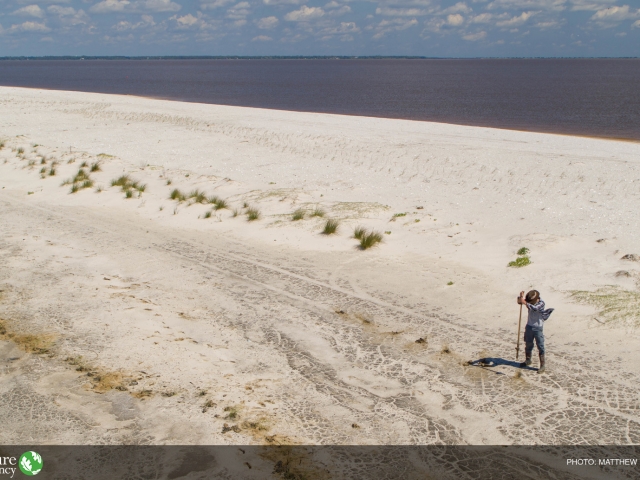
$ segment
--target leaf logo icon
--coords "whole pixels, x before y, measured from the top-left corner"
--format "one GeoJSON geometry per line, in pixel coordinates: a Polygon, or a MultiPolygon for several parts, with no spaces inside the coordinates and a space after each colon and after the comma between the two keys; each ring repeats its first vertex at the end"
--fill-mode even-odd
{"type": "Polygon", "coordinates": [[[19,461],[19,467],[22,473],[28,476],[33,476],[38,474],[42,470],[43,466],[43,461],[41,456],[37,453],[33,451],[29,451],[22,454],[19,461]]]}

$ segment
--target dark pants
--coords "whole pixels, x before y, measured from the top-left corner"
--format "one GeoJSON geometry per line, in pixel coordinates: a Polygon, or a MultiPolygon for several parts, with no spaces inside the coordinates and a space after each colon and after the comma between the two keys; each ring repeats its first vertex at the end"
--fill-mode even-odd
{"type": "Polygon", "coordinates": [[[525,345],[525,353],[527,357],[531,356],[534,344],[534,339],[537,346],[540,355],[544,355],[545,351],[544,344],[544,337],[542,328],[534,328],[528,325],[527,325],[525,329],[524,337],[525,345]]]}

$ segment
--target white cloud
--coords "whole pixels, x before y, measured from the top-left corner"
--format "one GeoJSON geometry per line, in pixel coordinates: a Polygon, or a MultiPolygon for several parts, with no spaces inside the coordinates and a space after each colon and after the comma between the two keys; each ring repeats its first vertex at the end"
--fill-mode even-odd
{"type": "Polygon", "coordinates": [[[545,21],[536,23],[535,26],[536,27],[542,30],[552,29],[553,28],[557,28],[561,26],[563,22],[558,21],[554,20],[548,20],[550,21],[545,21]]]}
{"type": "Polygon", "coordinates": [[[140,22],[134,23],[127,21],[121,21],[111,27],[119,32],[120,31],[134,30],[147,27],[151,27],[156,25],[152,16],[148,15],[143,15],[140,22]]]}
{"type": "Polygon", "coordinates": [[[482,13],[471,18],[470,22],[473,23],[488,23],[494,18],[493,14],[487,13],[482,13]]]}
{"type": "Polygon", "coordinates": [[[464,22],[464,17],[461,16],[463,15],[457,14],[451,14],[447,16],[447,23],[452,26],[459,26],[463,24],[464,22]]]}
{"type": "Polygon", "coordinates": [[[507,9],[538,9],[556,11],[561,11],[566,9],[567,0],[493,0],[487,7],[487,9],[494,9],[498,8],[507,9]]]}
{"type": "Polygon", "coordinates": [[[180,17],[176,17],[176,23],[181,27],[191,27],[199,23],[199,19],[191,14],[190,14],[185,15],[180,17]]]}
{"type": "Polygon", "coordinates": [[[270,41],[274,40],[271,37],[263,35],[261,35],[253,38],[252,39],[253,42],[259,41],[262,42],[270,41]]]}
{"type": "Polygon", "coordinates": [[[257,27],[261,29],[270,29],[276,27],[279,22],[278,18],[274,16],[268,16],[270,17],[266,17],[262,18],[256,22],[257,27]]]}
{"type": "Polygon", "coordinates": [[[40,23],[31,21],[27,21],[21,24],[16,24],[12,25],[9,29],[5,30],[6,33],[17,33],[21,32],[38,33],[42,33],[51,31],[52,30],[43,23],[40,23]]]}
{"type": "Polygon", "coordinates": [[[301,3],[301,0],[263,0],[264,5],[278,5],[282,4],[297,5],[301,3]]]}
{"type": "Polygon", "coordinates": [[[463,13],[467,14],[471,12],[472,10],[471,8],[466,5],[467,4],[463,2],[459,2],[454,5],[441,11],[440,13],[445,14],[463,13]]]}
{"type": "Polygon", "coordinates": [[[71,16],[76,14],[76,10],[74,8],[70,7],[64,7],[57,5],[52,5],[47,8],[47,11],[55,15],[62,16],[71,16]]]}
{"type": "Polygon", "coordinates": [[[618,0],[571,0],[571,11],[596,11],[605,8],[609,5],[616,2],[618,0]]]}
{"type": "Polygon", "coordinates": [[[640,20],[637,21],[632,24],[632,28],[640,28],[640,20]]]}
{"type": "Polygon", "coordinates": [[[534,12],[531,11],[527,12],[522,12],[520,16],[515,16],[509,19],[497,22],[495,26],[504,27],[510,27],[519,26],[523,24],[531,17],[540,12],[534,12]]]}
{"type": "Polygon", "coordinates": [[[248,2],[244,1],[237,4],[227,10],[227,18],[238,20],[244,20],[251,12],[249,9],[250,5],[248,2]]]}
{"type": "Polygon", "coordinates": [[[615,6],[599,10],[590,18],[597,22],[618,22],[622,21],[636,18],[640,16],[639,11],[632,12],[627,4],[622,6],[615,6]]]}
{"type": "Polygon", "coordinates": [[[42,18],[44,14],[42,9],[38,5],[32,4],[34,5],[29,5],[19,9],[13,12],[13,15],[32,16],[38,18],[42,18]]]}
{"type": "Polygon", "coordinates": [[[429,11],[421,9],[415,8],[395,8],[384,7],[376,9],[376,14],[386,16],[392,16],[396,17],[407,16],[413,16],[411,17],[427,15],[429,11]]]}
{"type": "Polygon", "coordinates": [[[487,35],[486,31],[481,31],[476,33],[464,35],[462,38],[469,41],[476,41],[484,39],[487,35]]]}
{"type": "Polygon", "coordinates": [[[201,3],[201,6],[200,4],[202,10],[213,9],[225,6],[231,3],[235,0],[215,0],[211,2],[201,3]]]}
{"type": "Polygon", "coordinates": [[[335,35],[342,35],[354,33],[359,33],[360,29],[355,22],[342,22],[337,26],[326,27],[318,32],[319,35],[323,36],[323,39],[327,39],[335,35]]]}
{"type": "Polygon", "coordinates": [[[372,38],[375,39],[379,39],[383,37],[388,33],[394,31],[400,31],[405,30],[414,26],[418,24],[418,21],[414,18],[410,20],[406,20],[401,18],[397,18],[389,20],[382,20],[379,24],[372,27],[370,27],[376,30],[376,32],[372,38]]]}
{"type": "Polygon", "coordinates": [[[146,10],[156,12],[178,12],[182,6],[170,0],[141,0],[134,3],[136,10],[146,10]]]}
{"type": "Polygon", "coordinates": [[[132,3],[128,0],[102,0],[91,7],[89,10],[94,13],[106,13],[129,12],[141,12],[145,11],[160,12],[176,12],[182,9],[180,5],[170,0],[138,0],[132,3]]]}
{"type": "Polygon", "coordinates": [[[92,6],[89,10],[94,13],[106,13],[119,12],[124,11],[124,9],[131,3],[127,0],[104,0],[92,6]]]}
{"type": "Polygon", "coordinates": [[[325,13],[323,9],[319,7],[308,7],[304,4],[299,10],[295,10],[285,15],[285,20],[290,21],[308,21],[316,19],[322,17],[325,13]]]}
{"type": "Polygon", "coordinates": [[[340,8],[336,9],[330,10],[328,14],[331,16],[335,17],[344,15],[351,12],[351,8],[350,7],[345,5],[340,8]]]}

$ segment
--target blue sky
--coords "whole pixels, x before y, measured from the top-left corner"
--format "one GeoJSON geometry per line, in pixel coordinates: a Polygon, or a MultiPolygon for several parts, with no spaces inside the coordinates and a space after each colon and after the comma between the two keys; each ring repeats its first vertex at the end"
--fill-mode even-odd
{"type": "Polygon", "coordinates": [[[0,56],[29,55],[413,55],[466,57],[489,56],[640,56],[640,1],[636,0],[382,0],[355,1],[335,0],[206,0],[198,1],[176,0],[0,0],[0,56]]]}

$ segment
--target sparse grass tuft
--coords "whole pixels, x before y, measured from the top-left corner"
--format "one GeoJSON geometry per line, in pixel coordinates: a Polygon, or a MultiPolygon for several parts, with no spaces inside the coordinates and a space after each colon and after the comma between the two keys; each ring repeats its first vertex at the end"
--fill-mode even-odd
{"type": "Polygon", "coordinates": [[[324,217],[326,213],[322,208],[318,207],[316,207],[312,212],[310,215],[312,217],[324,217]]]}
{"type": "Polygon", "coordinates": [[[242,209],[243,208],[249,208],[249,206],[248,202],[244,202],[243,205],[242,209]]]}
{"type": "Polygon", "coordinates": [[[303,209],[299,208],[293,212],[292,219],[294,221],[302,220],[305,216],[305,212],[303,209]]]}
{"type": "Polygon", "coordinates": [[[212,213],[211,211],[207,211],[204,215],[204,218],[207,219],[211,217],[212,213]]]}
{"type": "Polygon", "coordinates": [[[394,218],[403,217],[407,215],[407,213],[405,212],[401,213],[398,213],[394,214],[392,218],[394,218]]]}
{"type": "Polygon", "coordinates": [[[0,150],[1,150],[5,147],[5,143],[4,141],[0,141],[0,150]]]}
{"type": "Polygon", "coordinates": [[[204,192],[200,191],[199,189],[195,189],[189,193],[188,198],[193,199],[194,203],[207,203],[207,198],[204,192]]]}
{"type": "Polygon", "coordinates": [[[509,262],[508,265],[510,267],[520,268],[529,265],[531,262],[529,257],[527,256],[522,256],[520,257],[519,257],[514,261],[509,262]]]}
{"type": "Polygon", "coordinates": [[[327,219],[322,234],[327,235],[335,234],[337,231],[339,225],[339,221],[335,219],[327,219]]]}
{"type": "Polygon", "coordinates": [[[354,235],[353,235],[355,239],[361,240],[366,233],[367,232],[365,228],[361,226],[359,226],[354,229],[354,235]]]}
{"type": "Polygon", "coordinates": [[[251,208],[247,208],[246,213],[248,221],[252,221],[257,220],[260,218],[260,211],[253,207],[249,207],[251,208]]]}
{"type": "Polygon", "coordinates": [[[572,298],[581,303],[592,305],[598,308],[598,320],[605,323],[616,323],[634,327],[640,327],[640,291],[626,290],[616,286],[607,286],[594,291],[571,291],[570,293],[572,298]]]}
{"type": "Polygon", "coordinates": [[[441,352],[443,354],[450,354],[451,352],[451,350],[448,344],[444,344],[442,347],[441,352]]]}
{"type": "Polygon", "coordinates": [[[228,208],[228,206],[227,202],[223,199],[217,198],[215,202],[211,202],[215,204],[215,210],[226,209],[228,208]]]}
{"type": "Polygon", "coordinates": [[[387,235],[391,235],[392,232],[390,231],[385,231],[384,233],[387,235]]]}
{"type": "Polygon", "coordinates": [[[172,180],[171,179],[167,179],[166,181],[166,185],[168,186],[172,184],[172,180]]]}
{"type": "Polygon", "coordinates": [[[374,246],[382,241],[383,237],[379,232],[371,231],[365,233],[360,240],[360,249],[365,250],[374,246]]]}
{"type": "Polygon", "coordinates": [[[449,286],[453,285],[455,283],[452,281],[450,281],[446,284],[449,286]]]}
{"type": "Polygon", "coordinates": [[[42,167],[44,168],[41,168],[40,173],[42,175],[43,179],[46,173],[46,169],[47,171],[46,167],[42,167]]]}
{"type": "Polygon", "coordinates": [[[17,154],[21,155],[22,154],[24,153],[24,148],[21,147],[17,149],[17,154]]]}
{"type": "Polygon", "coordinates": [[[517,255],[522,256],[524,256],[528,254],[529,253],[529,249],[525,247],[521,247],[517,252],[517,255]]]}
{"type": "Polygon", "coordinates": [[[123,188],[124,189],[126,185],[128,185],[131,181],[130,177],[127,175],[122,175],[116,179],[111,181],[111,186],[119,186],[123,188]]]}
{"type": "Polygon", "coordinates": [[[239,413],[238,411],[238,407],[234,406],[228,406],[224,408],[224,412],[228,412],[225,418],[228,419],[234,420],[234,419],[238,418],[239,413]]]}
{"type": "Polygon", "coordinates": [[[98,186],[96,189],[96,193],[101,193],[103,191],[103,187],[102,186],[98,186]]]}
{"type": "Polygon", "coordinates": [[[88,165],[86,161],[84,161],[80,164],[80,168],[84,168],[89,166],[88,165]]]}
{"type": "Polygon", "coordinates": [[[176,188],[171,192],[170,197],[170,199],[175,200],[179,202],[186,200],[186,196],[178,189],[176,188]]]}
{"type": "Polygon", "coordinates": [[[92,180],[90,179],[86,179],[81,185],[81,187],[82,189],[89,188],[93,187],[94,184],[92,180]]]}
{"type": "Polygon", "coordinates": [[[129,189],[130,190],[126,190],[125,194],[125,198],[129,199],[133,197],[133,191],[129,189]]]}
{"type": "Polygon", "coordinates": [[[73,183],[71,188],[70,191],[71,194],[77,193],[80,189],[80,188],[79,184],[75,183],[73,183]]]}
{"type": "Polygon", "coordinates": [[[42,157],[41,160],[40,164],[43,165],[47,163],[47,162],[45,157],[42,157]]]}
{"type": "Polygon", "coordinates": [[[237,217],[240,213],[240,211],[236,208],[232,210],[232,217],[237,217]]]}
{"type": "Polygon", "coordinates": [[[56,170],[54,166],[52,166],[49,171],[48,175],[51,176],[55,176],[56,174],[56,170]]]}
{"type": "Polygon", "coordinates": [[[101,171],[101,167],[99,162],[95,162],[94,164],[93,162],[90,168],[90,172],[97,172],[101,171]]]}

